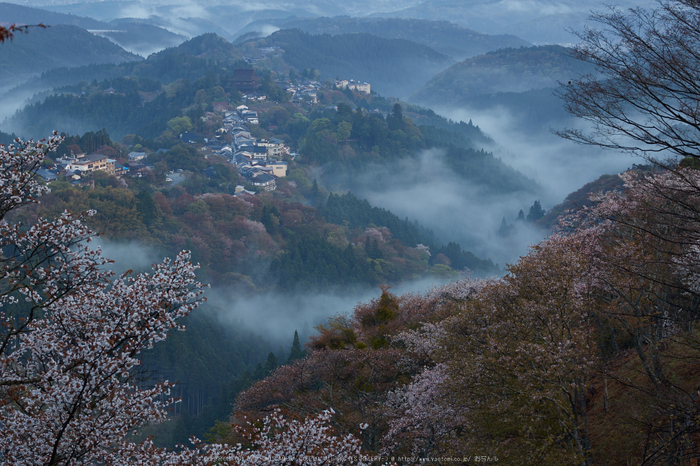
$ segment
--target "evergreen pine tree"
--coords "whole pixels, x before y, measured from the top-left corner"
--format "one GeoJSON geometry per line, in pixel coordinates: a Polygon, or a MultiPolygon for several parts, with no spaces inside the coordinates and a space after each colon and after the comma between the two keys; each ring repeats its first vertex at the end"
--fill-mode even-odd
{"type": "Polygon", "coordinates": [[[263,368],[265,375],[266,375],[275,370],[278,366],[278,359],[272,351],[268,355],[267,359],[263,368]]]}
{"type": "Polygon", "coordinates": [[[266,373],[265,375],[264,369],[261,363],[258,363],[255,370],[253,374],[253,379],[256,380],[260,380],[265,377],[266,373]]]}
{"type": "Polygon", "coordinates": [[[158,212],[156,204],[151,195],[147,190],[143,190],[136,196],[137,198],[136,207],[138,212],[142,215],[144,225],[150,226],[156,221],[158,216],[158,212]]]}
{"type": "Polygon", "coordinates": [[[388,116],[387,120],[388,130],[393,131],[403,129],[403,121],[402,108],[400,104],[396,103],[393,108],[392,112],[388,116]]]}
{"type": "Polygon", "coordinates": [[[372,243],[371,251],[371,255],[372,259],[381,259],[383,256],[383,254],[376,239],[374,239],[372,243]]]}
{"type": "Polygon", "coordinates": [[[527,221],[532,222],[536,221],[545,216],[545,212],[542,208],[539,200],[536,200],[530,210],[527,216],[527,221]]]}
{"type": "Polygon", "coordinates": [[[295,330],[293,341],[288,358],[287,359],[287,364],[291,364],[294,360],[299,359],[305,356],[305,352],[303,351],[301,347],[299,338],[298,331],[295,330]]]}

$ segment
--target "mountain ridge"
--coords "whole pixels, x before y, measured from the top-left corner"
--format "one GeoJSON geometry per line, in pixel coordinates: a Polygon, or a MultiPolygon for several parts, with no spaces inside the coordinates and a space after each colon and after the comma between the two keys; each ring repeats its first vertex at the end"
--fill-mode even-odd
{"type": "Polygon", "coordinates": [[[387,39],[404,39],[428,46],[441,53],[458,60],[488,52],[500,48],[533,45],[513,35],[490,35],[481,33],[447,21],[437,21],[397,18],[361,18],[346,16],[338,17],[300,18],[292,17],[284,19],[262,20],[253,22],[238,32],[239,36],[247,33],[266,30],[273,26],[282,29],[299,29],[310,34],[326,34],[335,35],[357,33],[366,33],[387,39]]]}

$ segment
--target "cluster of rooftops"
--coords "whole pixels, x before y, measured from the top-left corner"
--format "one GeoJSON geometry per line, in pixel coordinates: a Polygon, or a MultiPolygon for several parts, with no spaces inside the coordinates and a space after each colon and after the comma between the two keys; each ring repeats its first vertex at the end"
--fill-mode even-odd
{"type": "Polygon", "coordinates": [[[287,175],[287,163],[281,159],[290,153],[289,148],[282,140],[277,138],[259,139],[252,136],[248,124],[257,124],[257,113],[250,111],[246,105],[239,105],[234,112],[226,112],[224,119],[224,129],[232,135],[232,147],[222,149],[220,153],[228,158],[237,169],[239,173],[255,186],[268,191],[276,189],[276,179],[287,175]]]}
{"type": "MultiPolygon", "coordinates": [[[[282,158],[290,154],[290,148],[277,138],[259,139],[252,136],[248,125],[259,125],[258,112],[249,109],[246,105],[240,105],[233,111],[224,110],[223,127],[218,130],[216,136],[209,140],[196,133],[185,132],[179,136],[182,141],[189,144],[201,144],[212,153],[223,156],[232,163],[243,177],[254,186],[270,191],[276,189],[276,179],[286,176],[287,164],[282,158]],[[223,136],[226,132],[232,135],[232,143],[227,144],[223,136]]],[[[90,179],[85,179],[85,175],[98,170],[120,178],[125,175],[140,176],[154,167],[144,164],[147,153],[134,151],[128,154],[128,163],[125,167],[106,155],[95,153],[89,155],[72,153],[56,160],[56,165],[38,170],[37,174],[48,182],[55,180],[63,174],[73,184],[91,184],[90,179]]],[[[229,83],[240,90],[249,92],[248,100],[256,100],[256,91],[261,80],[252,69],[236,69],[229,83]]],[[[296,100],[317,103],[316,92],[324,85],[315,81],[304,81],[292,84],[288,81],[280,83],[296,100]]],[[[337,89],[348,88],[358,92],[370,93],[370,84],[352,80],[338,80],[334,84],[337,89]]],[[[236,192],[244,191],[243,186],[238,186],[236,192]]]]}
{"type": "Polygon", "coordinates": [[[118,177],[122,176],[130,171],[129,167],[124,167],[115,160],[103,154],[95,153],[89,155],[79,154],[75,154],[71,152],[70,156],[65,156],[61,158],[57,158],[54,165],[49,167],[37,170],[37,174],[47,182],[53,181],[57,179],[59,175],[62,175],[73,184],[78,185],[85,184],[84,176],[89,173],[99,170],[118,177]]]}
{"type": "MultiPolygon", "coordinates": [[[[221,155],[231,162],[243,177],[254,186],[269,191],[276,189],[276,179],[286,176],[287,168],[287,163],[281,159],[290,153],[289,147],[285,145],[283,140],[277,138],[261,139],[252,136],[248,125],[258,124],[258,113],[250,110],[246,105],[240,105],[233,111],[224,111],[223,127],[218,130],[214,138],[204,141],[204,147],[208,149],[210,153],[221,155]],[[224,133],[230,133],[232,142],[228,144],[224,142],[224,133]]],[[[202,143],[202,137],[194,133],[182,133],[181,138],[184,142],[192,144],[202,143]]]]}

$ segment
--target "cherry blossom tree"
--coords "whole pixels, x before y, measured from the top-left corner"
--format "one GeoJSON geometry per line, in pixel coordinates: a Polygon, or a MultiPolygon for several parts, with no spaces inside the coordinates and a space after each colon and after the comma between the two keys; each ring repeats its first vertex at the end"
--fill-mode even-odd
{"type": "Polygon", "coordinates": [[[314,416],[309,416],[303,421],[291,420],[276,410],[259,422],[245,421],[243,426],[235,426],[235,430],[249,445],[205,444],[194,438],[190,448],[183,448],[177,453],[157,449],[149,441],[138,444],[130,444],[128,448],[122,450],[116,464],[138,464],[160,466],[200,465],[251,466],[363,466],[367,464],[360,448],[360,442],[358,438],[350,434],[340,437],[336,436],[329,424],[335,412],[331,409],[327,409],[314,416]]]}
{"type": "Polygon", "coordinates": [[[104,266],[110,262],[87,245],[93,233],[80,222],[94,212],[77,215],[66,212],[53,221],[39,219],[32,225],[13,224],[9,220],[14,210],[36,199],[48,189],[37,182],[36,173],[46,152],[55,148],[60,139],[53,137],[47,141],[31,141],[0,148],[0,371],[0,457],[8,464],[71,464],[100,462],[120,451],[127,434],[140,425],[163,421],[170,383],[164,382],[148,388],[137,387],[135,379],[139,352],[166,338],[168,330],[178,327],[176,321],[201,303],[202,285],[196,280],[194,268],[186,252],[155,265],[151,274],[113,276],[104,266]]]}
{"type": "Polygon", "coordinates": [[[593,261],[593,278],[599,299],[606,302],[610,311],[598,315],[609,331],[610,352],[616,353],[619,346],[628,345],[633,347],[647,381],[631,384],[626,379],[618,382],[634,387],[640,398],[640,405],[648,408],[644,416],[634,415],[636,427],[641,426],[640,437],[645,438],[640,458],[645,464],[660,461],[673,463],[698,453],[698,443],[691,438],[697,435],[697,386],[676,375],[678,361],[697,358],[700,347],[695,329],[698,321],[698,242],[700,238],[700,179],[696,170],[700,156],[700,85],[697,78],[700,67],[700,4],[694,0],[659,0],[657,8],[614,9],[591,17],[600,27],[579,33],[581,42],[574,50],[573,55],[596,66],[597,73],[568,82],[561,93],[571,114],[589,123],[588,130],[568,129],[559,134],[576,142],[626,151],[643,157],[666,171],[653,174],[625,174],[625,193],[610,193],[597,199],[599,205],[582,213],[590,223],[576,228],[587,229],[586,252],[593,261]]]}
{"type": "Polygon", "coordinates": [[[442,366],[436,369],[433,354],[446,331],[438,323],[453,314],[492,280],[463,280],[419,295],[411,293],[400,296],[391,295],[388,287],[382,287],[381,296],[367,303],[358,305],[351,316],[337,316],[329,319],[327,323],[317,326],[318,333],[308,343],[309,355],[280,368],[239,395],[236,401],[236,411],[232,417],[234,424],[243,417],[261,418],[279,407],[297,416],[309,416],[331,406],[338,414],[332,421],[340,434],[354,433],[359,425],[364,425],[361,436],[363,451],[390,456],[416,452],[438,454],[445,445],[443,433],[453,431],[459,417],[446,410],[446,389],[437,382],[444,380],[442,366]]]}
{"type": "Polygon", "coordinates": [[[172,383],[166,381],[149,387],[138,379],[139,353],[166,338],[169,330],[182,328],[176,322],[203,302],[202,284],[198,282],[187,251],[153,266],[153,273],[133,276],[128,272],[117,277],[105,267],[111,262],[87,245],[94,234],[81,222],[95,212],[78,215],[66,212],[53,221],[39,219],[29,226],[11,222],[12,216],[23,205],[37,201],[49,189],[37,181],[36,173],[46,152],[56,148],[61,140],[56,136],[44,141],[16,141],[16,145],[0,146],[0,428],[0,460],[5,464],[65,465],[69,464],[238,465],[338,465],[361,464],[359,440],[351,434],[336,437],[328,424],[333,410],[325,410],[302,421],[284,419],[277,410],[241,432],[250,445],[205,444],[193,438],[193,445],[175,452],[157,448],[148,440],[137,444],[128,440],[138,427],[165,420],[167,405],[175,401],[167,396],[172,383]]]}
{"type": "Polygon", "coordinates": [[[591,262],[592,295],[605,306],[599,306],[596,317],[603,333],[603,357],[609,361],[626,347],[633,349],[642,375],[631,382],[628,373],[604,370],[603,377],[636,391],[638,402],[630,416],[634,420],[626,430],[636,431],[642,445],[640,460],[650,463],[661,461],[671,462],[697,453],[698,449],[691,437],[698,432],[697,382],[678,376],[678,362],[700,358],[700,342],[696,330],[700,309],[698,253],[700,197],[700,172],[687,168],[678,168],[672,171],[650,174],[630,172],[623,174],[626,190],[595,196],[596,205],[577,214],[579,245],[591,262]]]}
{"type": "Polygon", "coordinates": [[[575,237],[554,236],[536,247],[516,264],[509,267],[509,273],[500,281],[484,287],[473,299],[466,302],[460,313],[441,324],[447,333],[438,352],[444,365],[443,391],[452,394],[442,409],[453,409],[461,415],[459,444],[463,450],[495,455],[509,464],[587,464],[590,460],[590,444],[587,433],[585,400],[596,358],[596,350],[588,314],[592,309],[586,277],[588,267],[587,258],[577,249],[575,237]]]}
{"type": "Polygon", "coordinates": [[[441,456],[445,451],[459,451],[458,433],[466,420],[447,383],[447,372],[444,363],[428,368],[416,375],[411,383],[388,394],[385,406],[386,414],[391,417],[389,428],[382,439],[383,447],[381,451],[385,455],[419,456],[424,458],[441,456]]]}

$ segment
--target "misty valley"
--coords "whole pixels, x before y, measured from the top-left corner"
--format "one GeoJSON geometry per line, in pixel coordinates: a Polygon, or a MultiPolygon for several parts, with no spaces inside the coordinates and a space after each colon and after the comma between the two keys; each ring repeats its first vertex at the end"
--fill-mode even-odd
{"type": "Polygon", "coordinates": [[[700,44],[700,7],[688,0],[621,2],[611,9],[593,2],[498,1],[290,2],[21,0],[0,4],[0,312],[0,460],[3,464],[400,465],[423,464],[695,464],[700,456],[700,411],[696,384],[699,364],[700,128],[692,110],[700,100],[700,89],[689,73],[699,60],[689,51],[700,44]]]}

